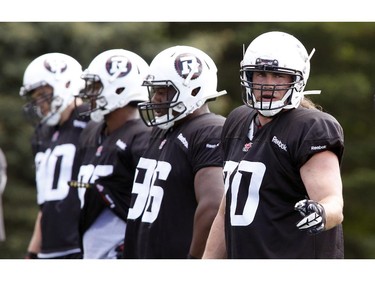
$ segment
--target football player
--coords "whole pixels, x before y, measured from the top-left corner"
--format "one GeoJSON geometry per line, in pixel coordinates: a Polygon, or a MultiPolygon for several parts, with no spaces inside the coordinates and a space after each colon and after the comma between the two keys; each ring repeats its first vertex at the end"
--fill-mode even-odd
{"type": "Polygon", "coordinates": [[[340,170],[344,147],[343,129],[334,117],[318,109],[311,101],[304,97],[304,90],[310,73],[310,60],[313,53],[309,55],[300,41],[293,36],[283,32],[274,31],[265,33],[254,39],[245,52],[240,71],[244,105],[233,110],[229,115],[223,128],[222,141],[224,160],[225,187],[227,191],[211,231],[204,258],[294,258],[343,258],[343,200],[340,170]]]}
{"type": "Polygon", "coordinates": [[[123,249],[127,215],[136,165],[148,142],[150,129],[141,121],[137,107],[138,102],[148,100],[147,89],[141,86],[148,72],[148,64],[138,55],[130,51],[122,49],[111,49],[101,53],[94,58],[82,76],[85,81],[85,88],[78,97],[82,99],[90,105],[85,115],[90,116],[91,120],[82,135],[79,152],[80,166],[79,173],[75,181],[71,182],[73,188],[78,187],[82,201],[82,208],[80,228],[84,255],[83,259],[108,259],[121,258],[123,249]]]}
{"type": "Polygon", "coordinates": [[[207,54],[196,48],[188,46],[175,46],[166,49],[158,54],[150,64],[150,72],[144,83],[149,92],[149,101],[137,105],[143,120],[148,126],[153,128],[150,143],[138,164],[132,191],[132,204],[129,210],[124,252],[125,258],[168,259],[201,258],[203,253],[210,227],[219,206],[224,189],[222,173],[222,161],[218,147],[222,128],[225,118],[210,112],[207,102],[227,92],[217,92],[217,69],[215,63],[207,54]]]}
{"type": "Polygon", "coordinates": [[[35,159],[37,195],[37,202],[40,208],[36,221],[33,235],[29,244],[27,258],[82,258],[78,228],[79,224],[80,204],[77,190],[71,190],[67,184],[74,172],[74,162],[79,137],[87,122],[82,119],[78,119],[79,112],[84,111],[84,107],[80,106],[76,108],[74,96],[83,88],[85,82],[81,79],[82,67],[73,57],[60,53],[47,53],[36,58],[26,68],[23,79],[23,85],[20,90],[20,95],[28,100],[24,107],[25,112],[30,120],[37,121],[32,141],[32,146],[35,159]]]}

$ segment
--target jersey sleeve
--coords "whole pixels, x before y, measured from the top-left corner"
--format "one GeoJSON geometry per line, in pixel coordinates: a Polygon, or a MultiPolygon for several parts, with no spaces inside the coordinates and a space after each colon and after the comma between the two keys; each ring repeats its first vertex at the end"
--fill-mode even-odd
{"type": "Polygon", "coordinates": [[[196,124],[194,127],[199,129],[194,132],[191,136],[194,140],[189,142],[193,146],[188,150],[190,151],[189,155],[191,164],[194,172],[195,173],[202,168],[206,167],[215,166],[222,166],[223,162],[220,145],[222,127],[224,123],[224,118],[218,118],[218,119],[211,123],[207,123],[203,125],[196,124]]]}
{"type": "Polygon", "coordinates": [[[341,164],[344,148],[344,135],[342,127],[336,119],[327,113],[317,111],[311,117],[305,118],[300,118],[296,126],[298,129],[293,133],[300,137],[294,138],[297,142],[291,146],[294,148],[292,151],[295,162],[298,168],[302,167],[313,155],[319,152],[329,150],[336,154],[341,164]]]}

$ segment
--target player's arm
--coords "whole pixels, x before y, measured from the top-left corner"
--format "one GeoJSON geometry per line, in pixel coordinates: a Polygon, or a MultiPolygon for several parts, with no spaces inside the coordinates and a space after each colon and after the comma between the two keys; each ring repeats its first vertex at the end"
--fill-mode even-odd
{"type": "Polygon", "coordinates": [[[343,203],[342,184],[339,162],[337,157],[332,151],[324,151],[316,154],[309,159],[300,169],[300,173],[308,194],[310,200],[320,204],[319,208],[323,207],[322,213],[323,213],[324,230],[332,229],[343,221],[343,209],[344,201],[343,203]]]}
{"type": "Polygon", "coordinates": [[[196,174],[194,183],[197,202],[198,203],[194,219],[193,236],[189,254],[193,257],[198,258],[202,258],[211,226],[219,208],[221,199],[223,195],[224,189],[223,175],[221,167],[207,167],[199,170],[196,174]]]}
{"type": "Polygon", "coordinates": [[[224,212],[226,203],[225,199],[225,195],[223,195],[219,210],[215,218],[210,231],[206,245],[205,251],[203,255],[203,259],[223,259],[227,257],[226,251],[225,236],[224,225],[225,221],[224,212]]]}
{"type": "Polygon", "coordinates": [[[32,259],[32,258],[36,258],[37,253],[39,253],[41,249],[41,241],[42,237],[41,232],[41,227],[40,220],[41,222],[42,213],[43,212],[39,211],[35,222],[34,229],[31,239],[28,246],[27,253],[25,258],[32,259]]]}

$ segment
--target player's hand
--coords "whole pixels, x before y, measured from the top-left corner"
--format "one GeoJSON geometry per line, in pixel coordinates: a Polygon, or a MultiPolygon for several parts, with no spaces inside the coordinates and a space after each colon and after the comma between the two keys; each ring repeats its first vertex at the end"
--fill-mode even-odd
{"type": "Polygon", "coordinates": [[[305,199],[296,203],[294,208],[303,216],[303,219],[299,221],[296,225],[298,229],[307,231],[310,234],[317,234],[325,230],[326,217],[324,207],[319,203],[312,200],[305,199]]]}

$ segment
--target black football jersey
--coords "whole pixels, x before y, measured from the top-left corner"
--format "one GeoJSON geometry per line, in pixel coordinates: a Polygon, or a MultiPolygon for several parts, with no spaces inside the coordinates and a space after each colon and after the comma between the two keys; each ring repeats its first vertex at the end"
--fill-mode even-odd
{"type": "Polygon", "coordinates": [[[194,216],[197,205],[194,188],[194,178],[197,171],[203,167],[214,166],[223,166],[219,148],[220,138],[224,117],[210,113],[201,115],[186,121],[168,130],[154,128],[149,147],[139,161],[133,186],[131,207],[128,216],[128,221],[125,238],[124,254],[125,258],[186,258],[189,252],[192,237],[194,216]]]}
{"type": "MultiPolygon", "coordinates": [[[[107,136],[103,133],[105,129],[105,123],[90,122],[82,135],[79,154],[81,166],[77,178],[77,182],[82,185],[87,184],[85,188],[79,188],[80,196],[82,203],[81,228],[82,235],[89,228],[105,208],[109,208],[120,218],[124,221],[126,221],[134,176],[136,166],[140,157],[143,153],[149,140],[150,128],[146,127],[141,119],[135,119],[127,122],[122,126],[107,136]]],[[[107,233],[111,233],[110,228],[107,233]]]]}
{"type": "Polygon", "coordinates": [[[301,108],[286,111],[275,116],[273,120],[254,133],[252,141],[249,140],[248,131],[256,112],[245,105],[233,110],[228,117],[224,126],[222,138],[224,165],[224,174],[226,193],[226,200],[225,229],[228,258],[343,258],[343,236],[342,225],[316,235],[311,235],[297,229],[296,224],[302,218],[298,212],[294,210],[295,203],[307,197],[307,193],[300,175],[299,170],[313,154],[326,150],[334,151],[341,164],[344,147],[343,131],[339,123],[329,114],[316,110],[301,108]]]}
{"type": "Polygon", "coordinates": [[[37,202],[40,206],[42,213],[41,225],[42,239],[41,251],[38,257],[45,258],[52,258],[59,257],[80,252],[80,247],[78,227],[80,211],[80,204],[77,190],[70,190],[68,183],[74,173],[74,164],[78,142],[81,132],[85,128],[87,121],[77,118],[76,112],[83,109],[78,108],[64,124],[55,126],[40,125],[36,128],[35,133],[32,138],[32,145],[35,163],[36,172],[37,202]]]}

